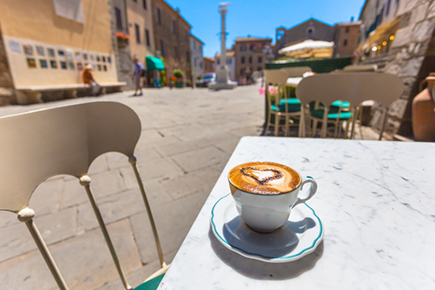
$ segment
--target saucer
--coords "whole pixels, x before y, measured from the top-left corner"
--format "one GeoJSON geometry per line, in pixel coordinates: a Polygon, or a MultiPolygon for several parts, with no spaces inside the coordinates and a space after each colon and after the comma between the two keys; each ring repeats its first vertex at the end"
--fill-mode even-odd
{"type": "Polygon", "coordinates": [[[305,203],[299,205],[292,209],[289,219],[281,228],[271,233],[260,233],[253,230],[246,225],[241,219],[237,211],[234,199],[228,194],[217,201],[212,209],[211,222],[212,231],[219,242],[228,249],[247,258],[253,259],[269,263],[284,263],[297,260],[313,252],[323,239],[323,227],[320,219],[316,214],[314,210],[305,203]]]}

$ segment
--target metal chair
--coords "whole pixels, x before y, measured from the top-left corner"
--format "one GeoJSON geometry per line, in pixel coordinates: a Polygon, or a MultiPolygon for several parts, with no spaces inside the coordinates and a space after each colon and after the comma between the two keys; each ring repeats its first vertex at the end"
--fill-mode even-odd
{"type": "MultiPolygon", "coordinates": [[[[318,74],[304,79],[299,83],[296,89],[296,95],[302,102],[307,103],[311,101],[319,100],[325,104],[323,118],[317,118],[322,124],[322,137],[326,137],[326,132],[328,117],[329,105],[338,100],[345,100],[349,102],[351,110],[355,110],[363,102],[367,100],[373,100],[384,105],[389,105],[399,97],[404,88],[403,83],[400,78],[394,75],[384,73],[368,72],[356,72],[350,73],[318,74]]],[[[385,107],[383,111],[383,120],[379,140],[381,140],[386,120],[388,107],[385,107]]],[[[355,122],[355,117],[358,113],[352,115],[352,125],[350,137],[353,138],[355,122]]]]}
{"type": "Polygon", "coordinates": [[[266,134],[271,126],[274,126],[275,136],[278,136],[279,128],[284,126],[285,136],[288,136],[289,131],[289,127],[295,120],[299,120],[298,127],[298,137],[305,137],[305,126],[304,109],[299,99],[290,96],[290,88],[285,85],[289,76],[284,70],[265,70],[264,73],[266,84],[266,95],[268,112],[267,121],[265,129],[266,134]],[[271,96],[269,89],[270,85],[277,88],[278,92],[276,96],[271,96]],[[284,119],[284,124],[281,126],[281,120],[284,119]],[[274,120],[271,119],[273,115],[274,120]]]}
{"type": "Polygon", "coordinates": [[[133,289],[127,282],[105,224],[91,190],[91,179],[87,173],[92,162],[99,156],[108,152],[118,152],[126,155],[129,162],[132,166],[135,175],[147,210],[153,232],[158,254],[162,268],[149,277],[148,281],[135,289],[152,289],[146,287],[154,283],[158,285],[158,281],[166,271],[168,267],[164,261],[161,247],[156,227],[142,182],[136,164],[134,150],[141,133],[141,124],[139,118],[133,110],[120,103],[103,101],[70,105],[36,111],[0,118],[0,130],[5,141],[0,143],[0,155],[2,161],[0,167],[0,210],[16,213],[20,221],[25,223],[54,278],[59,288],[63,290],[68,288],[33,220],[35,213],[29,206],[32,194],[38,185],[48,178],[60,174],[67,174],[78,178],[80,183],[85,189],[111,254],[118,273],[125,289],[133,289]]]}

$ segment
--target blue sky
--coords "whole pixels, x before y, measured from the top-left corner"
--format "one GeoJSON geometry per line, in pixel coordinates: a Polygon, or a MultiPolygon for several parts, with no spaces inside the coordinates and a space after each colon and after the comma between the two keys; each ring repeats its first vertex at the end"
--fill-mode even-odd
{"type": "MultiPolygon", "coordinates": [[[[272,38],[275,43],[275,29],[280,26],[288,28],[292,27],[312,17],[316,19],[331,25],[341,22],[349,22],[352,16],[357,20],[365,0],[234,0],[230,2],[226,19],[226,30],[228,34],[226,43],[226,47],[229,48],[234,44],[234,39],[238,37],[246,37],[247,35],[272,38]]],[[[182,15],[192,26],[192,33],[205,43],[204,50],[204,56],[211,57],[220,51],[220,42],[218,34],[220,31],[220,15],[218,12],[219,3],[226,1],[204,0],[166,0],[173,8],[179,8],[182,15]]]]}

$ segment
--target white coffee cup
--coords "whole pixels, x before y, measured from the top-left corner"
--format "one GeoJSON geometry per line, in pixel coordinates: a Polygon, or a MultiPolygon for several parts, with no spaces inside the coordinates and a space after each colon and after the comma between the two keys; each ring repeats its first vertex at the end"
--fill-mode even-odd
{"type": "Polygon", "coordinates": [[[304,203],[312,197],[317,192],[317,183],[311,176],[303,177],[296,171],[293,169],[299,176],[299,180],[302,181],[293,189],[287,192],[272,194],[262,194],[250,192],[237,188],[228,177],[228,179],[232,195],[235,201],[238,213],[240,214],[242,220],[251,228],[259,232],[271,232],[283,226],[288,220],[292,209],[297,205],[301,203],[304,203]],[[311,185],[305,197],[299,197],[302,189],[306,183],[310,183],[311,185]]]}

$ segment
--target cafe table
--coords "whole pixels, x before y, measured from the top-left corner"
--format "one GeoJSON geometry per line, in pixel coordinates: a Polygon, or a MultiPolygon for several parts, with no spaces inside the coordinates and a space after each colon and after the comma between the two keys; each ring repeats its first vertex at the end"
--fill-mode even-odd
{"type": "Polygon", "coordinates": [[[286,82],[286,86],[293,87],[297,87],[297,86],[299,83],[303,78],[301,77],[292,77],[288,78],[286,82]]]}
{"type": "MultiPolygon", "coordinates": [[[[240,141],[215,185],[174,259],[158,289],[356,289],[435,289],[435,143],[366,141],[323,139],[262,137],[244,137],[240,141]],[[228,171],[235,166],[250,161],[272,161],[287,165],[306,175],[313,177],[318,182],[318,192],[306,203],[293,208],[290,218],[301,223],[309,219],[298,216],[302,210],[312,211],[312,220],[300,228],[307,235],[298,235],[299,241],[296,248],[305,243],[306,251],[284,253],[285,259],[281,260],[275,257],[258,257],[222,241],[215,233],[223,230],[228,223],[214,229],[212,221],[220,213],[214,212],[223,201],[227,201],[228,212],[234,211],[227,180],[228,171]],[[313,230],[321,231],[316,240],[311,236],[312,241],[304,241],[313,230]]],[[[225,214],[221,212],[219,217],[225,221],[225,214]]],[[[263,234],[264,238],[276,233],[263,234]]],[[[271,246],[265,243],[264,248],[271,246]]]]}

